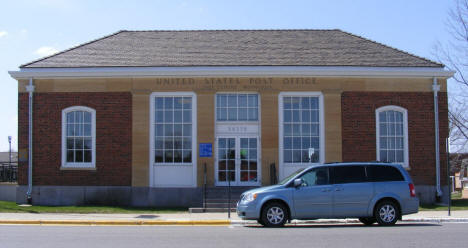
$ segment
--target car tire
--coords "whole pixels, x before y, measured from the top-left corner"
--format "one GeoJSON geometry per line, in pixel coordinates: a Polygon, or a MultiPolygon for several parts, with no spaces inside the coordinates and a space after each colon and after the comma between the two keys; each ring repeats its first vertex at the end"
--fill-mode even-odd
{"type": "Polygon", "coordinates": [[[258,219],[257,222],[259,224],[263,226],[265,226],[264,221],[263,223],[262,219],[258,219]]]}
{"type": "Polygon", "coordinates": [[[378,203],[374,211],[374,217],[380,226],[390,226],[395,224],[399,218],[399,209],[397,205],[392,201],[381,201],[383,202],[378,203]]]}
{"type": "Polygon", "coordinates": [[[373,217],[361,217],[363,218],[359,218],[359,221],[363,223],[364,225],[369,226],[373,225],[376,221],[377,220],[373,217]]]}
{"type": "Polygon", "coordinates": [[[269,227],[280,227],[284,226],[284,225],[288,219],[288,213],[287,209],[284,205],[284,204],[276,202],[272,202],[265,205],[262,212],[261,221],[264,226],[269,227]]]}

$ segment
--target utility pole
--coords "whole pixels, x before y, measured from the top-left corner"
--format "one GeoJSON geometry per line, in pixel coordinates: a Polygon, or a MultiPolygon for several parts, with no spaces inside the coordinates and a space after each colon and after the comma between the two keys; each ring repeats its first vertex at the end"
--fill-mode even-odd
{"type": "Polygon", "coordinates": [[[447,171],[448,197],[448,216],[451,216],[451,190],[452,184],[450,174],[450,138],[447,138],[446,140],[446,144],[447,162],[447,171]]]}
{"type": "Polygon", "coordinates": [[[11,181],[13,177],[11,162],[12,158],[11,160],[11,142],[12,136],[8,136],[9,148],[9,160],[8,171],[9,177],[8,181],[11,181]]]}
{"type": "Polygon", "coordinates": [[[12,136],[8,136],[9,148],[9,163],[11,167],[11,144],[12,136]]]}

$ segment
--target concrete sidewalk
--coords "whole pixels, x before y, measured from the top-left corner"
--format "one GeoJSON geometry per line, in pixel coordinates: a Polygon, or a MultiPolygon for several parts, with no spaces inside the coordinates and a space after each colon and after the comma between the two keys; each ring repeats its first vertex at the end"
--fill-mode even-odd
{"type": "MultiPolygon", "coordinates": [[[[41,214],[27,213],[0,213],[0,224],[48,224],[81,225],[220,225],[243,224],[256,224],[256,221],[245,221],[240,219],[236,213],[231,213],[231,219],[228,219],[227,213],[196,213],[180,212],[182,213],[160,214],[59,214],[45,213],[41,214]]],[[[468,211],[452,211],[451,217],[447,215],[447,211],[422,211],[416,214],[403,216],[403,222],[468,222],[468,211]]],[[[312,224],[317,223],[321,224],[336,223],[359,223],[358,219],[319,219],[309,221],[295,220],[291,224],[312,224]]]]}

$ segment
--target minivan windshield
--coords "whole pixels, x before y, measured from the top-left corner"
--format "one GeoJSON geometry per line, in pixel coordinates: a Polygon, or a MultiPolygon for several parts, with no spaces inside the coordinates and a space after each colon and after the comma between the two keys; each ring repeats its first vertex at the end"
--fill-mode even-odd
{"type": "Polygon", "coordinates": [[[282,185],[283,185],[287,183],[290,179],[294,177],[306,169],[307,168],[304,168],[300,169],[290,175],[282,180],[277,184],[282,185]]]}

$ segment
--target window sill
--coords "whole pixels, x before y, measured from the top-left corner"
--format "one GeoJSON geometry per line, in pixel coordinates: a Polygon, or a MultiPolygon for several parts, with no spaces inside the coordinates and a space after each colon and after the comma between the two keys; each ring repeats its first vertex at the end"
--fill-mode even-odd
{"type": "Polygon", "coordinates": [[[79,170],[92,171],[96,171],[96,167],[78,167],[66,166],[62,166],[61,165],[60,170],[79,170]]]}

